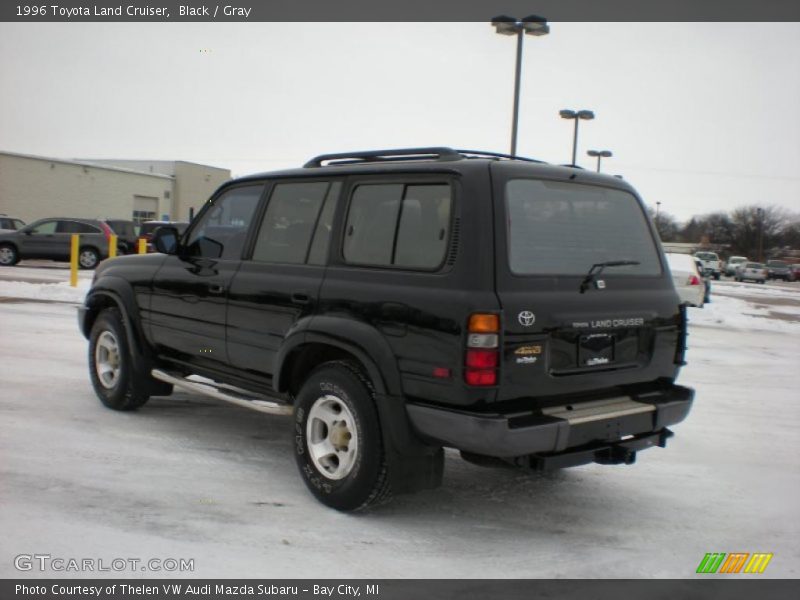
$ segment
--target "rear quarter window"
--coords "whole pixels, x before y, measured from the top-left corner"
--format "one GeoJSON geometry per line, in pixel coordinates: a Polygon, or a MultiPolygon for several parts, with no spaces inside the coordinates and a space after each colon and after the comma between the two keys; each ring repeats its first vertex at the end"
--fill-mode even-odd
{"type": "Polygon", "coordinates": [[[451,186],[446,183],[388,183],[384,184],[363,184],[356,187],[352,194],[346,223],[343,254],[347,263],[384,267],[395,267],[425,270],[434,270],[442,265],[449,237],[452,196],[451,186]]]}
{"type": "Polygon", "coordinates": [[[512,179],[506,183],[506,212],[509,267],[515,275],[584,275],[596,263],[624,260],[639,261],[638,265],[608,268],[604,273],[655,276],[662,273],[657,247],[642,209],[634,196],[625,191],[588,185],[528,179],[512,179]]]}

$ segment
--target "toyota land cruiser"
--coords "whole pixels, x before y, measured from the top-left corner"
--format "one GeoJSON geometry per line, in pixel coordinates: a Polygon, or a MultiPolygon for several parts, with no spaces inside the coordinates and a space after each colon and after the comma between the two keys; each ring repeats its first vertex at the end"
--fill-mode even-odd
{"type": "Polygon", "coordinates": [[[182,235],[166,225],[153,237],[158,254],[125,256],[101,263],[80,313],[80,328],[89,341],[89,371],[95,393],[112,410],[133,410],[176,386],[269,413],[290,416],[293,449],[303,480],[320,502],[340,510],[355,510],[385,500],[390,494],[435,487],[441,483],[445,446],[480,464],[508,464],[530,469],[551,469],[588,463],[633,464],[637,450],[665,445],[672,425],[686,418],[694,392],[675,383],[685,353],[686,321],[657,236],[634,189],[618,178],[511,156],[442,147],[321,155],[297,169],[238,178],[221,186],[182,235]]]}

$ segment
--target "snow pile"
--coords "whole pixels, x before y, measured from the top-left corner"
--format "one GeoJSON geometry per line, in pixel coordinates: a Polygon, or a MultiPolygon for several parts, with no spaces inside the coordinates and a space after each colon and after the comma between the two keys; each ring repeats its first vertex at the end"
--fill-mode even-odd
{"type": "Polygon", "coordinates": [[[714,295],[712,290],[712,302],[705,305],[703,309],[693,308],[688,309],[689,323],[694,326],[716,327],[730,329],[751,330],[800,333],[800,308],[793,306],[776,306],[756,305],[745,300],[728,296],[714,295]],[[776,318],[776,315],[783,315],[789,319],[776,318]]]}
{"type": "Polygon", "coordinates": [[[0,281],[0,298],[5,297],[64,302],[82,303],[87,292],[91,286],[91,279],[78,280],[78,287],[70,287],[69,282],[51,283],[32,283],[17,281],[0,281]]]}

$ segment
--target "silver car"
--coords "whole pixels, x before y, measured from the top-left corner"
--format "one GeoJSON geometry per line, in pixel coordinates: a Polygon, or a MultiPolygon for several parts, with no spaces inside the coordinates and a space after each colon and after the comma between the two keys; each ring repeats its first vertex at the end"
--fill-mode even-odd
{"type": "Polygon", "coordinates": [[[761,263],[749,262],[737,268],[735,280],[741,282],[749,280],[764,284],[768,276],[767,267],[761,263]]]}
{"type": "Polygon", "coordinates": [[[94,269],[99,262],[108,256],[109,240],[113,232],[109,226],[102,221],[90,219],[49,218],[37,221],[17,231],[0,233],[0,266],[12,266],[24,259],[46,259],[58,261],[70,261],[71,235],[76,233],[80,235],[80,244],[78,261],[81,269],[94,269]]]}

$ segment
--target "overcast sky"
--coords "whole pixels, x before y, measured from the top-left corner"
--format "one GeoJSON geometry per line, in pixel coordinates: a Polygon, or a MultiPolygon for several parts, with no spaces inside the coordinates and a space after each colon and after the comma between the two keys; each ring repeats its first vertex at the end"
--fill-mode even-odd
{"type": "MultiPolygon", "coordinates": [[[[100,24],[85,23],[1,24],[0,32],[0,150],[57,157],[179,159],[229,168],[237,175],[299,165],[314,154],[362,149],[436,145],[507,152],[509,148],[515,39],[497,35],[488,23],[372,23],[100,24]]],[[[579,165],[595,168],[586,149],[610,149],[615,157],[604,160],[603,171],[625,176],[647,201],[680,218],[753,203],[776,204],[800,212],[800,24],[716,23],[552,23],[550,36],[525,39],[518,153],[556,163],[570,162],[573,124],[558,118],[559,108],[592,109],[597,119],[580,124],[579,165]]]]}

